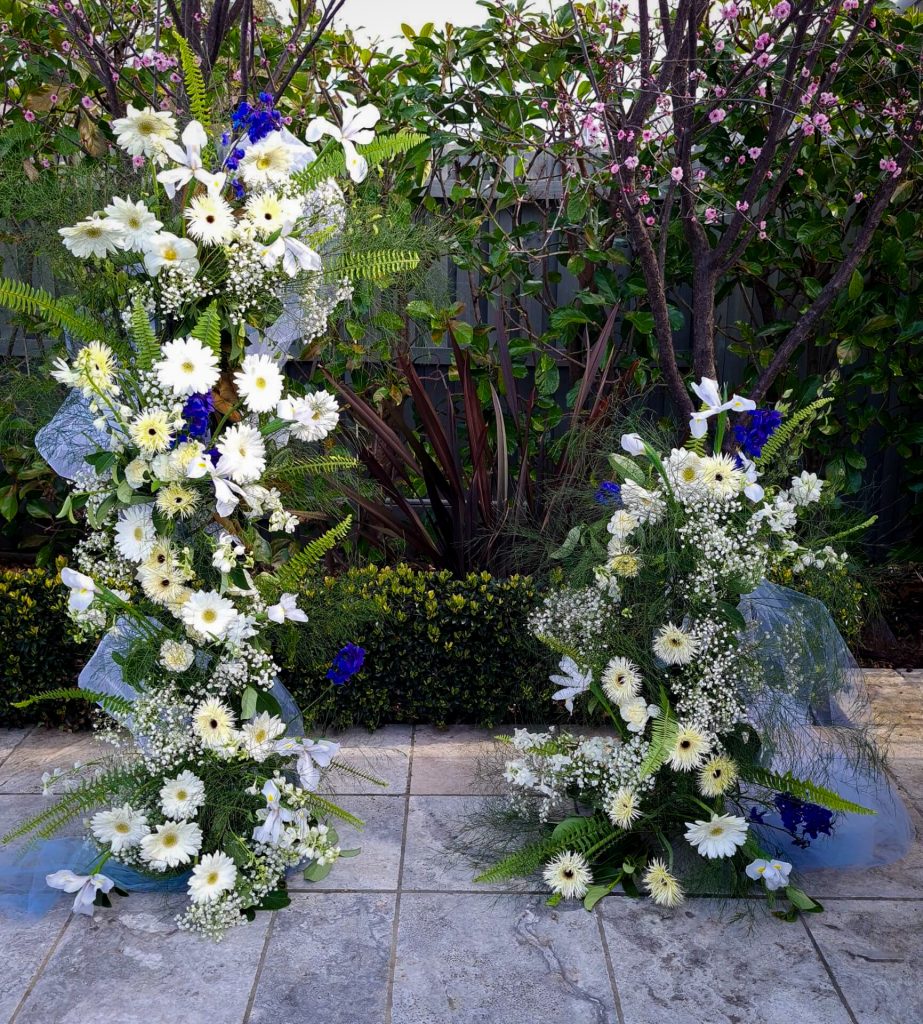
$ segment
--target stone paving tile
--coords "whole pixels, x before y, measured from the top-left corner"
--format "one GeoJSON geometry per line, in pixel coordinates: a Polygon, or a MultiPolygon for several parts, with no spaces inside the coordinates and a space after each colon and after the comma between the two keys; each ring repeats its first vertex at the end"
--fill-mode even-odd
{"type": "Polygon", "coordinates": [[[269,924],[269,914],[258,914],[254,923],[231,930],[220,945],[179,931],[172,918],[185,902],[184,897],[146,894],[115,902],[111,910],[97,912],[95,918],[72,918],[43,972],[15,1019],[15,1024],[239,1024],[243,1020],[269,924]]]}
{"type": "Polygon", "coordinates": [[[346,849],[360,847],[362,852],[357,857],[341,859],[324,881],[314,883],[305,881],[301,871],[289,872],[289,885],[294,889],[309,891],[321,889],[376,890],[397,890],[405,812],[405,798],[393,796],[355,796],[339,801],[344,808],[363,820],[365,826],[360,832],[345,822],[336,822],[341,848],[346,849]]]}
{"type": "Polygon", "coordinates": [[[909,758],[893,759],[889,765],[889,769],[906,799],[913,803],[919,813],[923,816],[923,757],[918,758],[909,758]]]}
{"type": "Polygon", "coordinates": [[[406,894],[402,896],[394,986],[392,1024],[588,1024],[617,1024],[618,1018],[597,922],[579,906],[548,909],[541,898],[521,895],[406,894]]]}
{"type": "Polygon", "coordinates": [[[326,779],[331,792],[341,794],[403,794],[407,792],[409,776],[412,735],[412,726],[390,725],[371,733],[364,729],[352,729],[339,733],[327,734],[326,738],[342,743],[341,759],[361,770],[376,776],[388,784],[386,788],[343,772],[330,772],[326,779]]]}
{"type": "Polygon", "coordinates": [[[806,917],[805,922],[818,945],[859,1024],[915,1024],[923,1020],[923,917],[919,903],[894,901],[838,901],[825,904],[825,913],[806,917]]]}
{"type": "Polygon", "coordinates": [[[4,951],[0,960],[0,1020],[9,1021],[62,930],[69,916],[70,902],[64,901],[43,917],[29,917],[0,910],[0,947],[4,951]]]}
{"type": "Polygon", "coordinates": [[[6,760],[13,751],[32,730],[32,727],[16,729],[10,728],[4,728],[0,729],[0,766],[6,760]]]}
{"type": "Polygon", "coordinates": [[[304,1024],[315,1021],[325,1024],[385,1024],[395,894],[319,893],[312,895],[293,895],[291,906],[276,914],[248,1024],[304,1024]]]}
{"type": "Polygon", "coordinates": [[[476,858],[471,854],[477,836],[472,833],[477,813],[485,798],[476,796],[412,796],[409,805],[403,884],[403,890],[489,891],[523,887],[515,883],[504,885],[480,885],[473,880],[479,869],[476,858]]]}
{"type": "Polygon", "coordinates": [[[487,730],[466,726],[454,726],[444,732],[429,726],[417,726],[414,735],[414,748],[410,790],[412,794],[457,795],[503,792],[504,784],[501,773],[491,769],[505,759],[493,736],[502,729],[487,730]]]}
{"type": "Polygon", "coordinates": [[[56,767],[68,768],[76,761],[87,763],[104,757],[113,749],[97,741],[92,733],[67,733],[53,729],[38,728],[29,734],[12,752],[0,769],[0,793],[41,793],[41,776],[44,771],[50,771],[56,767]]]}
{"type": "Polygon", "coordinates": [[[752,902],[752,913],[734,922],[740,907],[715,900],[690,900],[676,910],[661,910],[648,901],[638,901],[625,897],[612,897],[599,904],[625,1024],[754,1024],[850,1024],[850,1018],[803,928],[772,919],[762,903],[752,902]]]}

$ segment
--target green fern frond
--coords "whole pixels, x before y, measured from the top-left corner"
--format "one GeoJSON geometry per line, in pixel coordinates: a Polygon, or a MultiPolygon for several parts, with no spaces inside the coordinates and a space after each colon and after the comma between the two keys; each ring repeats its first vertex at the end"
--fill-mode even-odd
{"type": "Polygon", "coordinates": [[[207,88],[202,72],[195,55],[186,39],[175,31],[173,34],[179,49],[184,88],[189,102],[189,110],[192,118],[207,126],[210,121],[210,109],[207,96],[207,88]]]}
{"type": "Polygon", "coordinates": [[[834,400],[829,397],[825,397],[816,400],[792,415],[778,428],[763,447],[761,454],[755,461],[758,466],[764,466],[771,462],[776,456],[790,445],[797,433],[805,432],[819,412],[834,400]]]}
{"type": "Polygon", "coordinates": [[[380,787],[387,788],[389,784],[384,780],[350,763],[335,759],[330,763],[330,768],[380,787]]]}
{"type": "Polygon", "coordinates": [[[275,479],[280,479],[292,482],[308,476],[316,476],[334,474],[358,469],[360,464],[354,457],[343,454],[333,453],[295,461],[294,456],[284,464],[270,466],[269,475],[275,479]]]}
{"type": "Polygon", "coordinates": [[[315,793],[306,793],[304,798],[308,806],[315,812],[318,817],[335,817],[352,825],[357,828],[362,828],[364,824],[362,820],[334,803],[315,793]]]}
{"type": "Polygon", "coordinates": [[[874,515],[862,522],[841,531],[829,537],[824,538],[824,545],[829,546],[834,544],[848,537],[865,531],[877,522],[878,516],[874,515]]]}
{"type": "Polygon", "coordinates": [[[329,551],[347,535],[352,523],[351,515],[319,537],[312,541],[279,568],[275,574],[275,581],[283,590],[292,592],[297,591],[301,581],[307,574],[324,556],[329,551]]]}
{"type": "Polygon", "coordinates": [[[85,342],[106,341],[113,343],[108,331],[102,323],[87,315],[76,311],[67,299],[54,297],[42,289],[35,288],[24,282],[3,278],[0,281],[0,305],[18,314],[24,314],[41,319],[85,342]]]}
{"type": "Polygon", "coordinates": [[[571,850],[585,854],[598,851],[601,847],[617,840],[620,834],[604,816],[597,815],[592,817],[587,817],[562,830],[560,825],[549,838],[528,845],[511,854],[476,877],[474,882],[483,883],[501,882],[516,877],[526,877],[538,871],[549,859],[566,850],[571,850]]]}
{"type": "Polygon", "coordinates": [[[136,358],[138,367],[143,370],[150,370],[160,354],[160,346],[140,297],[136,295],[133,300],[130,320],[132,337],[136,347],[136,358]]]}
{"type": "Polygon", "coordinates": [[[639,769],[639,778],[644,778],[659,770],[669,755],[676,741],[678,726],[672,714],[668,703],[664,700],[661,704],[661,715],[653,721],[651,728],[651,742],[647,753],[639,769]]]}
{"type": "Polygon", "coordinates": [[[686,440],[683,447],[701,457],[706,457],[705,441],[705,437],[697,438],[690,435],[686,440]]]}
{"type": "Polygon", "coordinates": [[[116,695],[101,693],[80,688],[60,688],[41,692],[21,701],[13,702],[12,706],[20,709],[28,707],[36,703],[51,700],[83,700],[99,704],[108,713],[114,715],[128,715],[131,711],[133,702],[125,698],[116,695]]]}
{"type": "Polygon", "coordinates": [[[535,634],[537,639],[555,653],[562,657],[570,657],[575,663],[580,664],[583,658],[576,649],[565,644],[554,637],[546,634],[535,634]]]}
{"type": "Polygon", "coordinates": [[[221,353],[221,322],[217,307],[217,301],[213,300],[201,314],[191,331],[191,335],[201,341],[210,348],[213,353],[220,359],[221,353]]]}
{"type": "MultiPolygon", "coordinates": [[[[370,168],[376,167],[429,141],[427,136],[419,133],[404,131],[377,137],[371,144],[356,146],[358,151],[367,161],[370,168]]],[[[327,178],[341,176],[346,170],[345,157],[341,148],[337,146],[321,154],[317,160],[292,176],[299,189],[305,192],[327,178]]]]}
{"type": "Polygon", "coordinates": [[[405,250],[381,249],[345,254],[325,272],[328,279],[346,278],[353,281],[375,281],[415,269],[421,260],[419,254],[405,250]]]}
{"type": "Polygon", "coordinates": [[[873,815],[875,811],[841,797],[834,791],[806,780],[796,778],[790,773],[780,774],[751,765],[745,767],[741,765],[741,777],[748,781],[777,792],[788,793],[803,801],[817,804],[835,812],[848,812],[865,815],[873,815]]]}

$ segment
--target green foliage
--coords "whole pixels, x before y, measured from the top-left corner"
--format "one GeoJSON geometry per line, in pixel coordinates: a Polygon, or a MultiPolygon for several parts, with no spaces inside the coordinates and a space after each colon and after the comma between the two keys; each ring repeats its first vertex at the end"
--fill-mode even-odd
{"type": "Polygon", "coordinates": [[[67,331],[76,338],[86,342],[102,340],[111,340],[109,332],[103,324],[91,317],[76,310],[69,299],[54,297],[43,289],[35,288],[24,282],[0,278],[0,305],[18,314],[24,314],[39,320],[56,329],[67,331]]]}
{"type": "Polygon", "coordinates": [[[115,695],[96,692],[79,688],[60,688],[53,690],[43,691],[20,701],[13,702],[13,706],[19,709],[27,708],[38,702],[53,700],[80,700],[98,703],[104,711],[114,716],[130,714],[132,701],[115,695]]]}
{"type": "Polygon", "coordinates": [[[812,402],[785,419],[782,424],[768,440],[756,462],[761,468],[770,465],[784,450],[788,461],[796,459],[809,433],[812,423],[821,411],[831,404],[832,398],[824,397],[812,402]]]}
{"type": "Polygon", "coordinates": [[[173,37],[179,49],[184,88],[186,92],[191,117],[205,126],[210,125],[212,112],[205,81],[199,64],[187,40],[174,30],[173,37]]]}
{"type": "Polygon", "coordinates": [[[132,303],[131,316],[131,332],[136,348],[138,368],[149,371],[160,354],[160,347],[146,311],[140,297],[136,295],[132,303]]]}
{"type": "Polygon", "coordinates": [[[791,773],[779,774],[751,765],[740,765],[741,777],[748,781],[779,793],[788,793],[803,801],[817,804],[835,812],[847,812],[870,816],[876,812],[858,804],[847,800],[828,788],[794,777],[791,773]]]}
{"type": "Polygon", "coordinates": [[[275,580],[283,591],[294,591],[298,589],[303,579],[321,560],[331,550],[348,534],[353,518],[348,516],[343,521],[325,532],[322,536],[311,541],[279,568],[274,575],[275,580]]]}
{"type": "MultiPolygon", "coordinates": [[[[396,133],[378,136],[370,144],[357,146],[357,150],[367,161],[370,169],[392,160],[419,147],[428,149],[430,142],[429,136],[418,132],[401,131],[396,133]]],[[[293,180],[302,188],[311,188],[327,178],[341,176],[346,170],[345,156],[341,148],[332,144],[323,150],[318,159],[293,176],[293,180]]]]}
{"type": "Polygon", "coordinates": [[[475,878],[477,883],[493,883],[534,874],[551,858],[567,849],[585,854],[599,849],[603,842],[615,841],[619,834],[604,815],[598,815],[568,819],[558,825],[548,838],[527,845],[511,854],[475,878]]]}
{"type": "Polygon", "coordinates": [[[345,254],[325,270],[326,277],[334,279],[344,276],[353,281],[379,281],[415,269],[420,261],[419,255],[413,252],[390,249],[370,249],[365,251],[345,254]]]}
{"type": "Polygon", "coordinates": [[[217,300],[213,300],[201,314],[190,332],[193,336],[208,346],[217,357],[221,357],[221,322],[217,307],[217,300]]]}

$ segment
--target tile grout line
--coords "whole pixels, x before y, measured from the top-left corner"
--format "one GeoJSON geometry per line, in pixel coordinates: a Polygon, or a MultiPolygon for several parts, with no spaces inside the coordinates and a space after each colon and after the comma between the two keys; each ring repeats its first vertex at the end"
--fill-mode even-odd
{"type": "Polygon", "coordinates": [[[595,913],[595,917],[604,955],[604,959],[613,995],[618,1024],[625,1024],[625,1020],[614,972],[612,965],[608,944],[602,922],[601,914],[595,913]]]}
{"type": "Polygon", "coordinates": [[[246,1006],[242,1020],[242,1024],[248,1024],[251,1016],[263,968],[267,957],[269,945],[272,935],[278,911],[272,911],[263,945],[246,1006]]]}
{"type": "Polygon", "coordinates": [[[856,1016],[847,1000],[835,975],[829,963],[824,955],[803,914],[799,914],[799,918],[817,955],[823,966],[838,997],[847,1013],[852,1024],[859,1024],[856,1016]]]}
{"type": "Polygon", "coordinates": [[[9,1019],[9,1024],[13,1024],[34,990],[52,957],[56,951],[65,933],[73,918],[73,914],[68,914],[55,939],[48,951],[33,974],[23,995],[9,1019]]]}
{"type": "Polygon", "coordinates": [[[0,762],[0,767],[1,769],[15,752],[22,744],[35,730],[37,726],[33,725],[25,729],[24,733],[20,738],[8,752],[4,758],[0,762]]]}
{"type": "Polygon", "coordinates": [[[391,945],[385,1007],[384,1024],[391,1024],[392,1020],[394,987],[397,959],[402,889],[406,851],[415,744],[416,725],[412,726],[406,786],[401,846],[395,895],[391,945]]]}

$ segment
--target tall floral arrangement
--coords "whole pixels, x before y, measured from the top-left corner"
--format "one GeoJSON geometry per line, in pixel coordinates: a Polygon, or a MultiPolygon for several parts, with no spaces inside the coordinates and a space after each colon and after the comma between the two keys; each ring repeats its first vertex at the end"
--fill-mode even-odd
{"type": "MultiPolygon", "coordinates": [[[[39,439],[41,451],[73,483],[62,514],[85,516],[89,530],[62,576],[76,629],[104,637],[75,689],[31,698],[82,697],[98,702],[123,730],[110,729],[115,755],[67,774],[68,792],[6,839],[32,832],[47,838],[74,816],[85,815],[96,854],[82,875],[62,865],[46,882],[76,895],[74,911],[90,913],[123,885],[105,873],[109,861],[187,889],[190,903],[179,924],[216,937],[256,911],[285,905],[285,871],[307,861],[306,877],[319,879],[342,854],[331,819],[358,820],[319,793],[323,772],[342,768],[338,744],[305,736],[301,715],[277,677],[269,640],[273,629],[310,628],[295,595],[301,576],[348,530],[348,519],[282,563],[274,554],[273,534],[291,535],[308,512],[288,509],[274,480],[338,467],[344,457],[311,450],[337,426],[338,403],[327,391],[297,389],[282,371],[289,344],[320,335],[358,268],[373,273],[394,254],[353,259],[340,243],[348,202],[334,175],[343,169],[360,182],[374,154],[375,108],[345,108],[341,125],[318,119],[309,126],[310,141],[329,140],[321,154],[287,130],[269,95],[238,107],[227,130],[214,133],[198,118],[180,127],[169,111],[130,108],[112,124],[119,144],[148,176],[148,187],[61,231],[69,252],[124,286],[124,305],[105,322],[91,319],[77,305],[13,283],[0,284],[0,299],[64,327],[73,347],[52,372],[71,394],[39,439]]],[[[364,651],[350,644],[332,660],[331,685],[342,685],[361,668],[364,651]]],[[[205,116],[205,92],[193,76],[186,89],[205,116]]]]}
{"type": "MultiPolygon", "coordinates": [[[[574,528],[558,555],[576,561],[567,586],[552,593],[533,617],[532,630],[561,656],[555,696],[571,712],[578,700],[604,710],[612,735],[581,738],[568,731],[514,732],[505,773],[515,807],[538,822],[541,836],[481,875],[485,882],[542,870],[555,900],[581,897],[589,909],[616,886],[674,908],[690,889],[746,894],[755,883],[774,901],[787,896],[789,909],[819,909],[790,879],[792,864],[780,857],[782,837],[803,845],[833,828],[838,814],[870,812],[835,792],[810,710],[815,702],[852,699],[842,668],[818,656],[811,617],[786,616],[786,594],[764,582],[774,566],[785,565],[794,570],[842,559],[813,522],[827,500],[825,482],[807,471],[774,485],[762,474],[797,431],[798,417],[782,427],[779,414],[736,395],[725,397],[714,380],[704,379],[692,388],[701,404],[692,417],[688,445],[663,453],[635,433],[622,436],[623,452],[609,456],[620,480],[605,483],[596,495],[607,517],[574,528]],[[770,622],[754,612],[760,603],[777,617],[770,622]],[[728,450],[732,425],[737,452],[728,450]],[[581,586],[580,563],[588,570],[581,586]]],[[[862,731],[837,737],[859,758],[864,752],[862,731]]],[[[845,722],[831,721],[830,735],[845,722]]]]}

